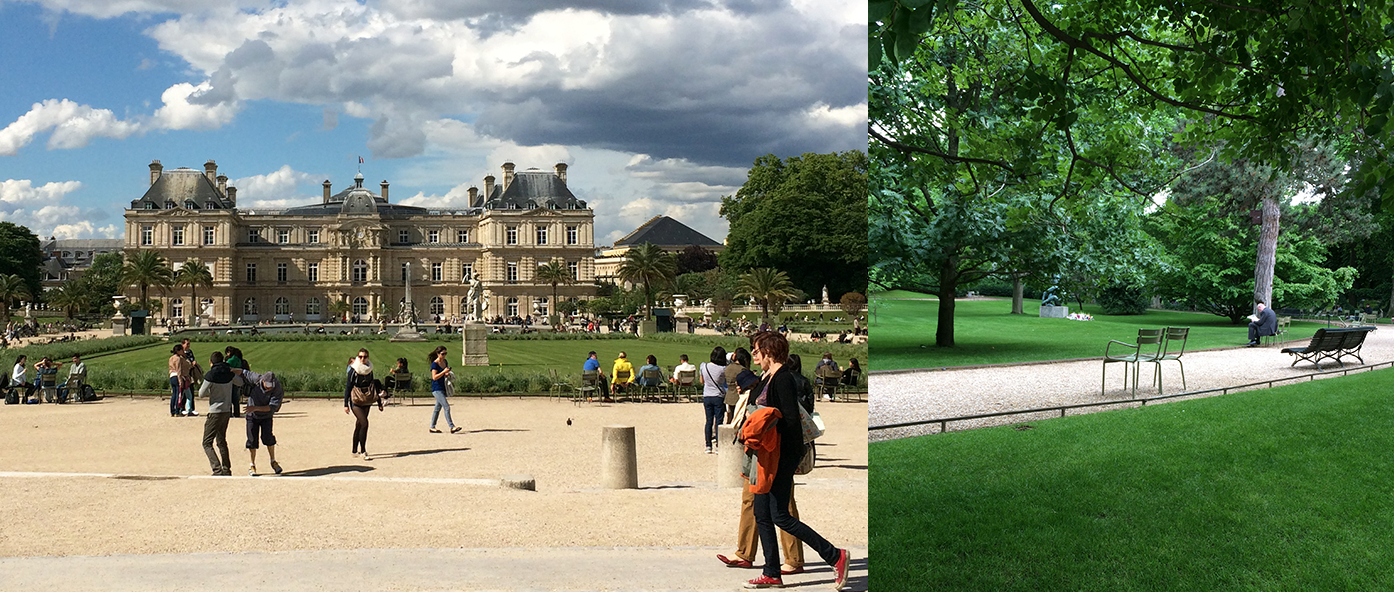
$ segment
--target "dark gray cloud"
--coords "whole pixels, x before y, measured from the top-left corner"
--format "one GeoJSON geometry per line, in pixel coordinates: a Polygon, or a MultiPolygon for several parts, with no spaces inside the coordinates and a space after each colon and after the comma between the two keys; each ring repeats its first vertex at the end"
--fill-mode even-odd
{"type": "Polygon", "coordinates": [[[506,27],[510,22],[516,25],[539,13],[567,9],[590,10],[607,14],[626,16],[641,15],[672,15],[700,9],[726,9],[739,14],[750,14],[782,9],[788,2],[781,0],[506,0],[384,0],[380,6],[389,13],[406,18],[457,19],[477,20],[506,27]]]}

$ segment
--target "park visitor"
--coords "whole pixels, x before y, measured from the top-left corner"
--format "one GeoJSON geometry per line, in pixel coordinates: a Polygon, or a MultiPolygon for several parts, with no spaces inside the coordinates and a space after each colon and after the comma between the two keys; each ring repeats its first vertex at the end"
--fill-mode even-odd
{"type": "Polygon", "coordinates": [[[229,365],[225,363],[222,353],[214,351],[210,356],[210,366],[199,392],[200,397],[207,397],[208,402],[202,444],[214,476],[231,476],[229,451],[226,438],[226,430],[230,419],[233,414],[233,385],[234,375],[229,365]],[[214,450],[215,443],[219,451],[214,450]]]}
{"type": "Polygon", "coordinates": [[[452,434],[462,430],[453,421],[447,395],[446,381],[453,375],[453,371],[449,368],[447,358],[447,349],[443,346],[438,346],[432,353],[430,357],[431,389],[435,402],[428,431],[432,433],[441,433],[441,430],[437,429],[437,422],[442,409],[444,412],[445,418],[452,434]]]}
{"type": "Polygon", "coordinates": [[[787,366],[789,362],[788,341],[777,332],[763,332],[755,335],[752,341],[752,357],[762,368],[761,380],[751,389],[759,405],[761,401],[770,412],[767,429],[760,430],[761,423],[755,415],[748,419],[742,433],[748,442],[756,432],[765,448],[772,445],[775,451],[773,476],[765,475],[766,463],[760,463],[761,478],[752,488],[755,494],[753,502],[756,525],[765,560],[761,577],[748,581],[746,588],[783,587],[780,569],[780,551],[776,545],[776,527],[789,533],[810,546],[823,560],[833,567],[835,577],[834,588],[839,591],[845,586],[849,557],[848,550],[837,548],[810,527],[791,515],[788,509],[792,495],[794,472],[805,453],[799,407],[798,383],[787,366]]]}
{"type": "Polygon", "coordinates": [[[53,391],[45,391],[43,395],[47,397],[47,403],[57,403],[62,401],[56,398],[57,394],[57,383],[56,376],[62,363],[56,363],[46,356],[34,365],[36,373],[35,387],[41,387],[44,381],[44,376],[53,376],[52,382],[55,387],[53,391]]]}
{"type": "Polygon", "coordinates": [[[35,395],[35,386],[27,381],[27,356],[19,355],[12,370],[11,383],[11,389],[24,389],[20,399],[23,403],[28,404],[39,403],[35,395]]]}
{"type": "Polygon", "coordinates": [[[618,394],[624,392],[628,385],[634,383],[635,379],[632,363],[627,358],[625,352],[621,351],[612,366],[612,394],[618,394]],[[625,380],[621,381],[619,377],[621,372],[626,373],[625,380]]]}
{"type": "Polygon", "coordinates": [[[188,416],[188,412],[183,410],[183,389],[190,367],[188,360],[184,357],[182,345],[176,344],[171,351],[171,355],[168,361],[169,380],[171,388],[170,411],[172,417],[183,417],[188,416]]]}
{"type": "Polygon", "coordinates": [[[273,424],[274,414],[279,411],[283,401],[284,390],[273,372],[268,372],[258,375],[248,370],[243,372],[242,380],[248,383],[249,387],[245,412],[246,430],[246,448],[249,454],[249,476],[257,476],[256,459],[259,443],[266,446],[271,468],[275,474],[280,475],[284,471],[276,459],[275,450],[277,440],[273,432],[273,424]]]}
{"type": "Polygon", "coordinates": [[[598,359],[598,354],[594,351],[589,351],[587,360],[583,364],[583,373],[587,371],[594,371],[597,375],[597,392],[605,393],[608,392],[606,381],[606,376],[601,369],[598,359]]]}
{"type": "MultiPolygon", "coordinates": [[[[397,367],[383,379],[383,383],[386,390],[405,389],[410,388],[409,379],[400,384],[396,381],[399,374],[406,375],[410,373],[408,361],[405,357],[397,359],[397,367]]],[[[434,355],[432,355],[430,360],[434,361],[434,355]]]]}
{"type": "Polygon", "coordinates": [[[725,369],[725,377],[727,381],[727,392],[725,400],[727,414],[724,423],[731,423],[736,414],[736,404],[742,391],[755,382],[753,373],[749,371],[752,361],[749,352],[744,348],[737,348],[733,354],[725,369]]]}
{"type": "Polygon", "coordinates": [[[727,357],[725,349],[718,345],[712,350],[709,361],[702,363],[698,374],[699,380],[703,386],[703,403],[705,412],[704,431],[705,452],[711,454],[716,450],[717,428],[724,416],[724,401],[727,389],[724,373],[727,357]]]}
{"type": "Polygon", "coordinates": [[[697,367],[691,364],[686,354],[680,354],[680,362],[674,369],[670,381],[671,382],[676,384],[678,382],[680,373],[696,371],[697,367]]]}
{"type": "Polygon", "coordinates": [[[820,360],[815,367],[815,372],[825,366],[831,366],[834,371],[840,371],[840,368],[833,358],[832,354],[829,352],[825,352],[820,360]]]}
{"type": "Polygon", "coordinates": [[[1253,347],[1259,345],[1259,338],[1263,336],[1273,336],[1276,332],[1276,314],[1270,309],[1266,308],[1265,303],[1259,300],[1256,304],[1257,314],[1250,316],[1251,321],[1248,326],[1249,328],[1249,339],[1248,346],[1253,347]]]}
{"type": "Polygon", "coordinates": [[[369,352],[365,349],[360,349],[358,354],[350,366],[352,371],[348,377],[344,398],[344,410],[346,414],[352,413],[356,419],[352,443],[352,454],[356,456],[361,453],[363,460],[368,461],[372,459],[366,451],[366,441],[369,424],[368,417],[370,409],[375,403],[382,412],[383,405],[380,395],[383,389],[381,383],[374,379],[372,365],[369,359],[369,352]]]}
{"type": "Polygon", "coordinates": [[[857,358],[851,358],[847,369],[843,370],[841,384],[848,386],[858,386],[859,382],[859,377],[862,371],[857,358]]]}
{"type": "Polygon", "coordinates": [[[70,370],[64,383],[60,390],[60,397],[65,396],[71,397],[75,401],[98,400],[100,398],[84,399],[85,391],[84,387],[87,381],[87,369],[85,365],[81,360],[79,355],[73,354],[71,361],[70,370]]]}
{"type": "Polygon", "coordinates": [[[646,359],[646,364],[639,368],[637,382],[639,386],[650,387],[655,387],[660,386],[662,379],[662,371],[657,364],[656,356],[649,354],[646,359]],[[653,377],[646,377],[645,373],[652,373],[653,377]]]}

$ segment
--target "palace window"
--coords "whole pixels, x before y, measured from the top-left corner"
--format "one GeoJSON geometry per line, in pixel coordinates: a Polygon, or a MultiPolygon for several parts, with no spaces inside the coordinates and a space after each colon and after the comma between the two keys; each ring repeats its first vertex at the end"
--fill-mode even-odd
{"type": "Polygon", "coordinates": [[[172,229],[172,244],[175,246],[180,246],[184,245],[184,235],[185,229],[182,227],[176,227],[172,229]]]}
{"type": "Polygon", "coordinates": [[[203,245],[213,245],[215,237],[215,226],[203,226],[203,245]]]}
{"type": "Polygon", "coordinates": [[[146,225],[141,227],[141,237],[140,244],[143,246],[148,246],[153,244],[153,226],[146,225]]]}
{"type": "Polygon", "coordinates": [[[255,283],[257,274],[257,263],[246,263],[246,281],[249,283],[255,283]]]}
{"type": "Polygon", "coordinates": [[[506,245],[514,245],[518,244],[518,230],[516,226],[510,226],[506,228],[506,245]]]}
{"type": "Polygon", "coordinates": [[[518,264],[515,262],[509,262],[507,265],[507,273],[506,280],[510,283],[517,283],[518,279],[518,264]]]}
{"type": "Polygon", "coordinates": [[[318,281],[319,263],[310,263],[307,267],[307,277],[308,281],[312,283],[318,281]]]}
{"type": "Polygon", "coordinates": [[[439,243],[440,234],[440,230],[430,230],[428,233],[428,242],[434,244],[439,243]]]}
{"type": "Polygon", "coordinates": [[[549,298],[545,297],[542,297],[535,300],[537,310],[539,314],[545,316],[549,314],[549,298]]]}
{"type": "Polygon", "coordinates": [[[548,244],[548,229],[545,227],[537,227],[536,230],[536,244],[540,245],[544,245],[548,244]]]}
{"type": "Polygon", "coordinates": [[[442,298],[438,296],[432,298],[429,304],[429,314],[436,315],[444,315],[444,302],[442,298]]]}
{"type": "Polygon", "coordinates": [[[290,233],[289,229],[277,229],[277,244],[289,244],[290,240],[290,233]]]}
{"type": "Polygon", "coordinates": [[[356,297],[352,303],[352,313],[355,315],[366,315],[368,312],[368,303],[365,297],[356,297]]]}
{"type": "Polygon", "coordinates": [[[287,316],[290,315],[290,301],[284,297],[278,297],[275,303],[275,314],[287,316]]]}
{"type": "Polygon", "coordinates": [[[409,230],[398,230],[398,242],[404,244],[409,242],[409,230]]]}
{"type": "Polygon", "coordinates": [[[568,262],[567,266],[574,280],[578,281],[580,280],[579,273],[579,266],[577,262],[568,262]]]}
{"type": "Polygon", "coordinates": [[[568,226],[566,229],[566,244],[570,245],[574,245],[578,244],[578,226],[568,226]]]}
{"type": "Polygon", "coordinates": [[[367,276],[368,266],[365,261],[360,259],[355,261],[352,265],[352,282],[367,282],[367,276]]]}
{"type": "Polygon", "coordinates": [[[473,281],[473,275],[472,264],[468,263],[463,263],[461,269],[461,275],[462,281],[473,281]]]}
{"type": "Polygon", "coordinates": [[[312,229],[308,231],[308,243],[314,244],[318,244],[320,242],[319,237],[319,229],[312,229]]]}
{"type": "Polygon", "coordinates": [[[170,301],[171,307],[171,317],[177,319],[184,317],[184,308],[182,298],[175,298],[170,301]]]}
{"type": "Polygon", "coordinates": [[[252,298],[247,298],[244,302],[244,315],[257,315],[257,303],[255,297],[250,297],[252,298]]]}
{"type": "Polygon", "coordinates": [[[457,230],[457,243],[469,243],[469,230],[457,230]]]}
{"type": "Polygon", "coordinates": [[[280,283],[285,283],[287,280],[288,271],[288,267],[287,263],[277,263],[277,281],[280,283]]]}
{"type": "Polygon", "coordinates": [[[260,232],[260,228],[248,228],[248,243],[259,243],[261,239],[260,232]]]}
{"type": "Polygon", "coordinates": [[[508,317],[518,317],[518,299],[515,297],[509,297],[506,302],[506,313],[508,317]]]}
{"type": "Polygon", "coordinates": [[[431,278],[433,282],[441,282],[443,279],[443,263],[431,263],[431,278]]]}
{"type": "Polygon", "coordinates": [[[319,299],[312,297],[306,301],[305,311],[307,315],[320,315],[320,308],[321,304],[319,299]]]}
{"type": "Polygon", "coordinates": [[[409,274],[409,270],[408,263],[405,262],[401,264],[401,279],[404,283],[408,280],[409,274]]]}

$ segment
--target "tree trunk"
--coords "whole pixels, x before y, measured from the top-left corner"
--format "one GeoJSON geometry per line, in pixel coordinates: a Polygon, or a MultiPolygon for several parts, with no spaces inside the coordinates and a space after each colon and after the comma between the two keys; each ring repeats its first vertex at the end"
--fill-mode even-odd
{"type": "Polygon", "coordinates": [[[1279,221],[1280,213],[1276,194],[1269,193],[1262,199],[1262,222],[1256,260],[1254,297],[1256,301],[1265,302],[1268,307],[1277,307],[1272,300],[1272,292],[1276,254],[1276,247],[1279,231],[1279,221]]]}
{"type": "Polygon", "coordinates": [[[954,347],[954,312],[958,271],[957,267],[958,259],[955,255],[946,258],[940,271],[940,283],[938,315],[936,334],[936,347],[954,347]]]}
{"type": "Polygon", "coordinates": [[[197,327],[198,323],[199,305],[197,297],[197,284],[191,284],[191,295],[189,327],[197,327]]]}
{"type": "Polygon", "coordinates": [[[1012,309],[1011,314],[1024,314],[1023,306],[1024,292],[1024,283],[1020,275],[1013,275],[1013,286],[1012,309]]]}

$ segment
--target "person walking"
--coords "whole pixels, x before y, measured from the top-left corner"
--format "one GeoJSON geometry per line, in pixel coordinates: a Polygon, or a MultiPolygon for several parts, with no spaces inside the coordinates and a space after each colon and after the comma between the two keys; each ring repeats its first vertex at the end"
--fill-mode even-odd
{"type": "Polygon", "coordinates": [[[351,363],[344,398],[344,410],[346,414],[351,414],[356,418],[352,442],[352,454],[356,456],[361,453],[363,460],[370,462],[371,458],[366,451],[366,441],[369,425],[368,416],[371,408],[375,403],[382,412],[383,405],[380,395],[383,389],[381,383],[374,379],[372,365],[369,359],[369,351],[361,348],[358,354],[351,363]]]}
{"type": "Polygon", "coordinates": [[[187,416],[187,412],[182,411],[182,401],[184,384],[190,368],[188,361],[183,354],[183,346],[177,343],[172,349],[168,363],[169,381],[172,393],[170,401],[170,409],[171,417],[180,417],[187,416]]]}
{"type": "Polygon", "coordinates": [[[199,365],[192,349],[190,340],[186,338],[180,341],[183,355],[189,364],[188,371],[182,385],[181,396],[182,404],[181,411],[189,416],[196,416],[194,390],[202,380],[203,370],[199,365]]]}
{"type": "Polygon", "coordinates": [[[210,366],[199,392],[199,397],[207,397],[208,402],[202,444],[214,476],[231,476],[230,457],[226,437],[226,432],[229,421],[233,414],[233,387],[234,373],[224,361],[222,353],[214,351],[210,356],[210,366]],[[213,449],[216,443],[218,450],[213,449]]]}
{"type": "Polygon", "coordinates": [[[749,376],[742,378],[742,373],[750,373],[749,369],[752,363],[750,353],[744,348],[737,348],[728,359],[728,363],[725,368],[725,378],[727,382],[727,388],[725,400],[726,410],[726,417],[724,423],[731,423],[736,413],[736,405],[744,388],[741,384],[742,381],[754,382],[749,376]]]}
{"type": "Polygon", "coordinates": [[[441,433],[441,430],[437,429],[437,422],[442,409],[444,412],[445,418],[452,434],[457,433],[462,430],[453,421],[447,395],[446,381],[453,375],[453,371],[449,368],[447,360],[447,349],[443,346],[438,346],[432,353],[430,357],[431,388],[435,403],[433,410],[429,429],[429,433],[441,433]]]}
{"type": "Polygon", "coordinates": [[[276,459],[275,448],[277,441],[273,432],[273,423],[274,415],[280,409],[285,391],[273,372],[268,372],[258,375],[248,370],[243,371],[242,380],[250,385],[245,412],[246,428],[246,448],[249,454],[249,476],[257,476],[256,459],[259,442],[266,445],[271,468],[275,474],[280,475],[284,471],[276,459]]]}
{"type": "Polygon", "coordinates": [[[703,386],[703,403],[705,412],[704,433],[705,453],[712,454],[717,446],[717,428],[723,417],[727,385],[724,374],[726,362],[726,350],[718,345],[712,350],[709,362],[703,362],[698,372],[699,380],[703,386]]]}
{"type": "Polygon", "coordinates": [[[760,332],[752,338],[752,356],[762,369],[761,379],[752,389],[758,405],[770,408],[769,422],[757,421],[755,417],[747,421],[743,433],[747,441],[751,440],[753,432],[758,434],[762,448],[774,451],[772,478],[764,458],[759,464],[760,477],[752,488],[755,521],[765,560],[761,576],[747,582],[745,588],[783,587],[780,569],[780,551],[776,544],[776,527],[809,545],[834,571],[834,589],[841,590],[845,585],[850,556],[846,549],[839,549],[797,518],[793,517],[788,510],[792,494],[794,473],[805,452],[799,408],[798,386],[793,374],[786,366],[789,362],[788,339],[776,332],[760,332]],[[761,424],[767,424],[767,429],[760,431],[761,424]]]}

